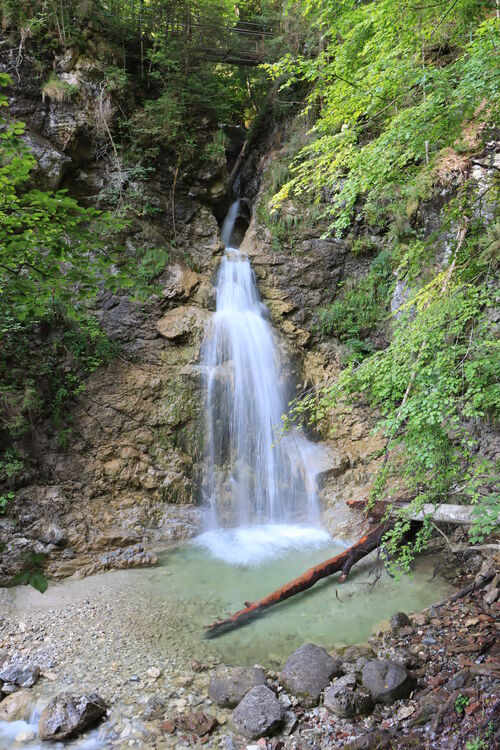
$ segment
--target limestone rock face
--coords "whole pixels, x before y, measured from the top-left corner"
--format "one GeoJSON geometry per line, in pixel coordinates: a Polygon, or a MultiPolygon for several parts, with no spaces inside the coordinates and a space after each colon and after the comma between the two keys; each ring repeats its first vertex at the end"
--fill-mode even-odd
{"type": "Polygon", "coordinates": [[[416,682],[413,676],[409,674],[405,667],[391,660],[384,659],[370,661],[364,666],[362,674],[363,685],[370,693],[375,702],[390,704],[399,699],[408,697],[415,687],[416,682]]]}
{"type": "Polygon", "coordinates": [[[200,283],[202,279],[200,275],[188,268],[176,263],[169,267],[169,272],[165,281],[162,280],[162,297],[166,299],[187,299],[200,283]]]}
{"type": "Polygon", "coordinates": [[[106,713],[106,705],[100,696],[95,693],[79,696],[66,693],[62,693],[50,701],[41,714],[38,727],[38,736],[43,740],[63,740],[82,731],[96,723],[106,713]]]}
{"type": "Polygon", "coordinates": [[[220,707],[227,707],[234,708],[253,687],[266,684],[266,678],[262,669],[258,668],[227,667],[223,667],[218,669],[212,678],[209,685],[208,692],[210,699],[220,707]]]}
{"type": "Polygon", "coordinates": [[[189,305],[175,308],[162,317],[156,324],[156,328],[161,336],[169,340],[174,340],[183,338],[192,335],[199,337],[202,336],[206,323],[210,316],[208,311],[198,307],[189,305]]]}
{"type": "Polygon", "coordinates": [[[35,133],[27,129],[23,137],[23,140],[29,148],[36,160],[36,164],[30,176],[30,181],[36,184],[37,188],[44,190],[57,190],[59,187],[72,161],[64,152],[57,148],[49,141],[35,133]]]}
{"type": "Polygon", "coordinates": [[[298,648],[288,659],[283,669],[279,675],[279,680],[288,690],[301,699],[302,704],[309,706],[317,704],[321,694],[332,678],[341,674],[341,659],[330,656],[326,650],[313,644],[307,643],[298,648]]]}
{"type": "Polygon", "coordinates": [[[234,710],[232,716],[232,721],[235,729],[249,739],[257,739],[271,734],[278,730],[284,718],[284,711],[273,691],[263,685],[252,688],[234,710]]]}

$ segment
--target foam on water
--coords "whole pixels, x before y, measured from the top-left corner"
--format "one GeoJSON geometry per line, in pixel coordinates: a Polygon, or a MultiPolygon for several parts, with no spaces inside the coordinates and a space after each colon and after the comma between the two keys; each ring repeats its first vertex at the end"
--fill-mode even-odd
{"type": "Polygon", "coordinates": [[[58,750],[74,748],[80,750],[102,750],[109,745],[101,738],[99,729],[94,729],[86,736],[64,742],[42,742],[38,739],[37,734],[41,705],[37,705],[32,709],[29,721],[22,720],[10,721],[0,721],[0,750],[47,750],[48,745],[54,750],[58,750]]]}
{"type": "MultiPolygon", "coordinates": [[[[19,720],[10,722],[0,721],[0,750],[47,750],[47,743],[41,741],[36,737],[37,727],[36,723],[19,720]],[[34,734],[33,740],[28,738],[34,734]]],[[[109,747],[104,740],[100,740],[97,736],[96,732],[92,732],[92,736],[85,738],[77,738],[73,741],[61,742],[51,742],[50,746],[52,750],[61,750],[64,748],[78,748],[78,750],[104,750],[105,747],[109,747]]]]}
{"type": "Polygon", "coordinates": [[[257,566],[269,560],[280,557],[294,549],[318,548],[327,544],[330,538],[327,532],[319,528],[285,524],[266,524],[228,528],[221,528],[205,532],[193,540],[193,544],[206,550],[215,558],[232,565],[257,566]]]}

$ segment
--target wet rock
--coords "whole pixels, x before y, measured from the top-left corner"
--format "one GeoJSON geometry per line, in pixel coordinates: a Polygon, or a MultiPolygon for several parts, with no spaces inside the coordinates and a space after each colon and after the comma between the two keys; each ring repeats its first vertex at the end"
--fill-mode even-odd
{"type": "Polygon", "coordinates": [[[195,712],[190,714],[178,716],[174,721],[176,727],[182,731],[190,732],[199,737],[210,734],[218,724],[218,722],[216,718],[203,712],[195,712]]]}
{"type": "Polygon", "coordinates": [[[233,708],[238,705],[251,688],[257,686],[266,684],[266,678],[262,669],[258,668],[226,667],[219,668],[209,683],[208,694],[211,700],[218,706],[233,708]]]}
{"type": "Polygon", "coordinates": [[[6,697],[0,704],[0,721],[17,721],[27,719],[29,712],[29,707],[31,700],[31,694],[26,690],[20,690],[6,697]]]}
{"type": "Polygon", "coordinates": [[[35,739],[36,735],[34,731],[30,729],[19,732],[15,737],[15,741],[18,743],[25,743],[30,742],[35,739]]]}
{"type": "Polygon", "coordinates": [[[63,740],[86,729],[96,723],[106,713],[106,706],[102,698],[96,693],[81,695],[75,695],[68,693],[61,693],[50,701],[41,714],[38,727],[38,736],[44,740],[63,740]]]}
{"type": "Polygon", "coordinates": [[[391,630],[396,633],[400,628],[411,626],[411,622],[408,616],[403,612],[398,612],[391,617],[389,622],[391,630]]]}
{"type": "Polygon", "coordinates": [[[416,681],[401,664],[387,659],[373,660],[367,663],[363,669],[362,676],[363,685],[370,693],[375,702],[390,704],[399,699],[408,697],[416,685],[416,681]]]}
{"type": "Polygon", "coordinates": [[[246,695],[233,712],[232,717],[233,724],[237,731],[250,739],[256,739],[274,733],[282,724],[284,717],[284,710],[272,690],[263,685],[252,688],[246,695]]]}
{"type": "Polygon", "coordinates": [[[302,644],[288,659],[279,677],[280,682],[291,692],[299,698],[304,705],[310,706],[317,703],[322,692],[332,678],[341,674],[341,659],[330,656],[326,650],[313,644],[302,644]]]}
{"type": "Polygon", "coordinates": [[[32,666],[22,667],[24,666],[14,664],[0,671],[0,682],[11,684],[24,688],[28,688],[33,687],[39,678],[40,672],[40,668],[37,666],[32,666]]]}

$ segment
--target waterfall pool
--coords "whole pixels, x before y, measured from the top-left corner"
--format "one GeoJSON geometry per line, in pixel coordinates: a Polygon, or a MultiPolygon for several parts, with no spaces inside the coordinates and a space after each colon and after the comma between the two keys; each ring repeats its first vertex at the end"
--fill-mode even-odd
{"type": "MultiPolygon", "coordinates": [[[[434,573],[434,560],[430,556],[419,559],[413,576],[394,580],[381,570],[375,575],[376,555],[369,556],[352,570],[347,582],[339,585],[338,574],[319,582],[314,587],[270,609],[244,626],[210,641],[203,638],[203,626],[286,583],[312,565],[340,552],[344,545],[328,538],[320,529],[273,525],[211,532],[162,553],[159,567],[118,571],[52,583],[43,595],[27,586],[0,591],[0,607],[5,618],[7,638],[21,628],[23,652],[49,676],[34,687],[31,722],[0,722],[0,750],[41,747],[37,740],[15,740],[35,733],[37,714],[53,695],[63,690],[100,692],[113,708],[107,723],[67,746],[89,750],[106,747],[114,726],[120,726],[122,713],[139,706],[151,694],[176,695],[180,685],[191,685],[194,663],[248,665],[259,663],[268,668],[279,669],[292,651],[307,640],[332,650],[363,641],[396,611],[416,611],[447,596],[451,586],[434,573]],[[162,674],[158,681],[150,675],[152,669],[162,674]]],[[[133,719],[134,731],[141,732],[140,719],[133,719]]]]}
{"type": "Polygon", "coordinates": [[[417,611],[445,597],[450,591],[450,585],[434,573],[434,559],[427,555],[417,561],[414,574],[395,580],[378,567],[375,552],[353,568],[346,583],[339,584],[338,574],[319,582],[311,589],[273,607],[246,625],[212,640],[203,639],[203,626],[225,614],[242,608],[245,602],[264,596],[303,572],[309,567],[342,551],[346,545],[332,540],[319,529],[272,525],[207,533],[162,554],[159,567],[104,573],[80,580],[71,579],[51,584],[44,595],[26,586],[8,590],[7,615],[22,619],[30,613],[61,609],[78,602],[104,598],[110,608],[124,608],[123,615],[128,621],[129,609],[134,612],[129,627],[139,641],[154,642],[156,651],[201,661],[219,659],[231,664],[250,665],[257,662],[269,667],[278,667],[293,650],[305,641],[312,641],[329,649],[340,648],[366,640],[382,622],[398,611],[417,611]],[[170,614],[162,618],[163,610],[170,614]]]}

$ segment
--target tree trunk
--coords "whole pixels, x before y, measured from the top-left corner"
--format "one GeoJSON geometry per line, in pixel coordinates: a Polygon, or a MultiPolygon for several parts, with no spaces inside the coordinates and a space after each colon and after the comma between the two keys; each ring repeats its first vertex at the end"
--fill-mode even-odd
{"type": "Polygon", "coordinates": [[[238,626],[272,606],[310,588],[318,581],[337,572],[341,572],[340,583],[345,581],[352,566],[378,547],[385,533],[394,527],[394,521],[389,520],[370,532],[353,545],[338,555],[312,567],[303,574],[265,597],[252,603],[246,603],[245,608],[224,619],[218,620],[205,627],[205,637],[212,638],[238,626]]]}
{"type": "MultiPolygon", "coordinates": [[[[431,517],[433,521],[438,522],[463,525],[469,525],[473,523],[475,519],[473,513],[475,506],[443,503],[439,505],[428,504],[424,504],[419,512],[412,513],[409,518],[413,521],[423,521],[426,516],[431,517]]],[[[375,501],[368,511],[369,515],[376,519],[381,519],[387,512],[391,504],[388,500],[375,501]]],[[[348,500],[346,504],[352,509],[365,510],[370,500],[348,500]]],[[[399,503],[394,505],[391,511],[391,515],[404,513],[405,509],[407,505],[399,503]]]]}

